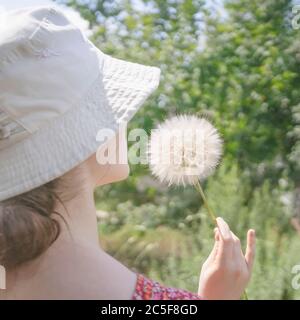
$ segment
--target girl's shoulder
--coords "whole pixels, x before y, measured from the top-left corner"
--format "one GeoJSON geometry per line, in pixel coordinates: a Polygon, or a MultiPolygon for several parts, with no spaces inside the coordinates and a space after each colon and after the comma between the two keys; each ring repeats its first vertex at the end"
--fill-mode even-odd
{"type": "Polygon", "coordinates": [[[186,290],[172,287],[167,287],[160,283],[151,279],[140,273],[137,274],[137,279],[134,292],[132,298],[134,300],[201,300],[201,298],[198,294],[190,292],[186,290]]]}

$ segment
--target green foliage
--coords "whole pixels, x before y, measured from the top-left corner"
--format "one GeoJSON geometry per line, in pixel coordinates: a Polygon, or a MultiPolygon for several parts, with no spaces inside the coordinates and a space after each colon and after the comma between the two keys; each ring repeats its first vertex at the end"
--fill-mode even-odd
{"type": "Polygon", "coordinates": [[[267,177],[274,182],[279,178],[283,171],[288,172],[294,181],[298,181],[298,175],[290,161],[289,155],[295,146],[295,139],[291,139],[290,132],[294,126],[292,109],[294,105],[298,104],[300,99],[299,91],[295,89],[299,80],[299,49],[296,45],[299,41],[299,34],[292,30],[286,21],[291,5],[291,1],[247,1],[241,0],[237,1],[227,1],[227,6],[229,18],[222,22],[217,23],[208,16],[207,27],[209,34],[206,51],[194,61],[190,69],[200,68],[199,88],[202,92],[201,103],[212,109],[218,114],[217,121],[224,135],[226,143],[226,156],[233,161],[238,160],[240,166],[245,169],[251,170],[252,176],[259,184],[267,177]]]}

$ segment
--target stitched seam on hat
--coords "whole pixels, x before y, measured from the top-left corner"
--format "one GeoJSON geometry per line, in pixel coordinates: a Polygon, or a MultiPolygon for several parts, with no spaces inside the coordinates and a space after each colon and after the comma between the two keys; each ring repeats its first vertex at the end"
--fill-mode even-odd
{"type": "Polygon", "coordinates": [[[148,92],[152,91],[152,87],[154,83],[155,79],[155,73],[156,73],[155,69],[149,69],[148,72],[151,76],[151,77],[143,79],[138,79],[139,81],[133,78],[131,82],[124,76],[123,78],[119,77],[118,78],[118,74],[105,74],[104,77],[104,82],[108,84],[107,88],[114,89],[114,87],[118,89],[122,88],[123,89],[133,89],[137,91],[144,91],[148,92]]]}
{"type": "Polygon", "coordinates": [[[0,150],[7,144],[11,143],[11,139],[13,139],[13,141],[21,135],[28,133],[28,131],[22,126],[17,122],[9,116],[8,116],[6,112],[0,109],[0,150]]]}
{"type": "Polygon", "coordinates": [[[53,13],[51,9],[53,8],[48,8],[48,12],[39,24],[37,28],[34,31],[29,37],[29,41],[30,40],[36,37],[40,31],[42,26],[45,21],[47,21],[51,14],[53,13]]]}
{"type": "MultiPolygon", "coordinates": [[[[47,14],[42,20],[39,25],[38,29],[37,29],[29,40],[31,47],[34,52],[35,55],[40,58],[48,58],[52,56],[57,56],[61,55],[60,51],[46,47],[48,48],[43,48],[37,49],[34,44],[34,41],[38,43],[42,44],[41,37],[43,34],[47,34],[51,35],[52,34],[47,27],[52,22],[48,20],[51,16],[60,15],[64,16],[65,15],[54,7],[50,7],[47,14]]],[[[83,40],[84,42],[84,37],[81,31],[80,33],[82,42],[83,40]]],[[[72,24],[71,20],[69,23],[72,24]]],[[[80,31],[79,28],[78,31],[80,31]]]]}
{"type": "Polygon", "coordinates": [[[15,118],[15,116],[11,114],[11,112],[5,107],[1,106],[0,110],[7,114],[7,116],[17,123],[21,126],[27,131],[30,133],[32,133],[32,131],[25,125],[24,124],[21,120],[15,118]]]}
{"type": "MultiPolygon", "coordinates": [[[[28,46],[32,52],[37,54],[40,55],[42,50],[38,50],[34,45],[34,43],[33,43],[35,39],[39,42],[39,35],[41,31],[41,30],[45,31],[42,27],[43,23],[52,15],[57,14],[57,13],[56,9],[52,8],[48,8],[48,12],[47,15],[46,15],[32,34],[25,38],[24,36],[23,40],[27,41],[28,46]]],[[[24,55],[21,53],[19,48],[15,48],[11,50],[10,50],[4,54],[2,52],[0,59],[0,74],[1,72],[1,68],[4,68],[10,64],[14,63],[15,62],[24,55]]],[[[42,57],[44,56],[42,53],[42,57]]],[[[46,56],[50,56],[48,55],[46,54],[46,56]]]]}

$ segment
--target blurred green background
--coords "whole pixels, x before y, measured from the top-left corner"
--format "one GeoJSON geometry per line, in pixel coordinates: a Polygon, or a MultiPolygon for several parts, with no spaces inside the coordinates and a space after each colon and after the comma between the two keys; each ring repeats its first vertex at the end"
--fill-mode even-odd
{"type": "MultiPolygon", "coordinates": [[[[133,128],[144,128],[149,132],[158,123],[174,114],[187,113],[199,115],[205,114],[219,129],[225,142],[225,152],[222,164],[204,186],[210,203],[218,216],[223,216],[245,245],[245,236],[248,228],[255,228],[257,233],[257,257],[252,280],[247,290],[250,299],[300,299],[300,289],[293,288],[292,280],[296,275],[292,273],[292,267],[300,263],[300,74],[300,29],[292,28],[292,7],[298,2],[282,0],[231,0],[227,1],[155,0],[79,1],[56,1],[73,7],[88,21],[93,32],[90,39],[105,52],[119,58],[160,67],[162,71],[160,87],[129,124],[128,131],[133,128]]],[[[170,286],[174,286],[196,291],[201,265],[211,250],[213,243],[213,229],[199,196],[193,188],[166,188],[151,177],[147,166],[133,165],[129,180],[100,188],[95,193],[99,217],[100,242],[107,251],[126,265],[170,286]]]]}

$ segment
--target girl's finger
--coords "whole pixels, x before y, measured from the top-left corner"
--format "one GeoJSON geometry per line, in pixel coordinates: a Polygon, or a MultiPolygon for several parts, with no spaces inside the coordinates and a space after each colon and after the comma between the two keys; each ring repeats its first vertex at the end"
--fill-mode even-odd
{"type": "Polygon", "coordinates": [[[207,259],[207,261],[214,261],[215,257],[216,258],[218,250],[219,240],[219,236],[218,232],[219,233],[217,228],[214,229],[214,233],[215,241],[214,246],[210,254],[207,259]]]}
{"type": "Polygon", "coordinates": [[[220,237],[218,254],[219,258],[225,258],[225,257],[230,259],[232,258],[233,240],[231,232],[229,227],[225,221],[221,218],[218,217],[216,220],[217,222],[219,233],[219,237],[220,237]]]}
{"type": "Polygon", "coordinates": [[[232,243],[232,235],[230,229],[228,225],[222,218],[219,217],[216,219],[217,223],[220,233],[222,239],[226,242],[232,243]]]}
{"type": "Polygon", "coordinates": [[[255,230],[251,229],[250,229],[247,234],[247,246],[245,255],[245,259],[247,263],[249,272],[251,273],[252,271],[253,266],[254,262],[255,254],[256,243],[255,230]]]}
{"type": "Polygon", "coordinates": [[[233,259],[236,264],[241,268],[244,263],[245,263],[244,260],[245,259],[242,251],[240,240],[232,231],[232,236],[234,244],[233,245],[233,259]]]}
{"type": "Polygon", "coordinates": [[[214,234],[215,240],[216,242],[220,240],[220,237],[218,228],[214,228],[214,234]]]}
{"type": "Polygon", "coordinates": [[[232,236],[234,244],[234,249],[236,254],[239,255],[242,253],[241,245],[240,240],[232,231],[231,234],[232,232],[232,236]]]}

